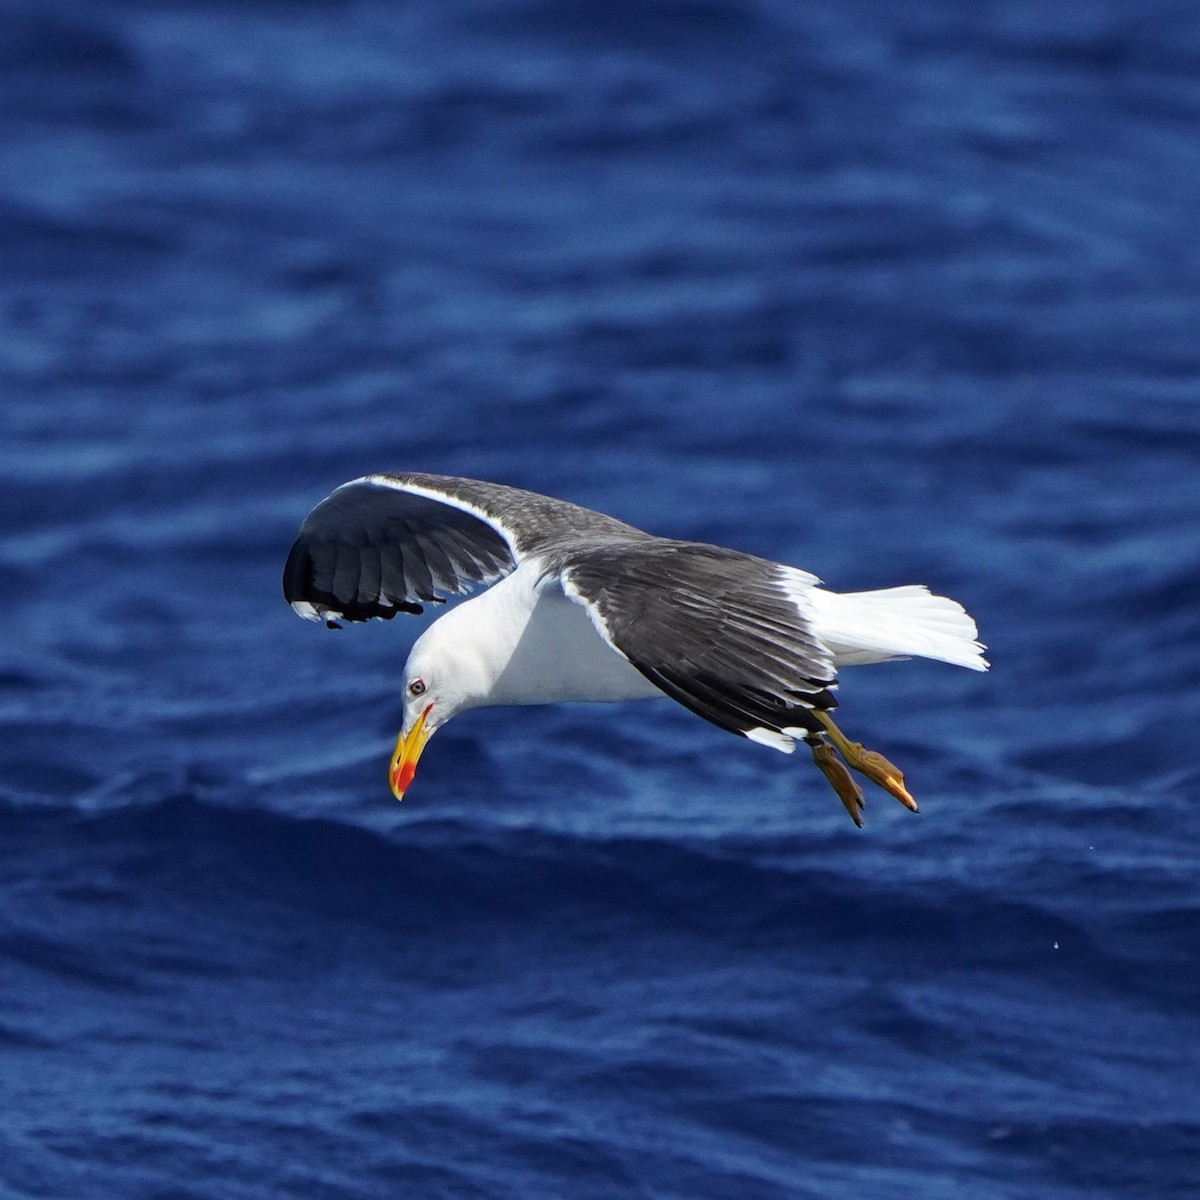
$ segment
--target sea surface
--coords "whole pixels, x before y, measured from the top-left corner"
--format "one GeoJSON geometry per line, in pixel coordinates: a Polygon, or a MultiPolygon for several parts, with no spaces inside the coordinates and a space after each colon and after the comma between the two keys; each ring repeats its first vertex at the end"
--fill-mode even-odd
{"type": "Polygon", "coordinates": [[[1192,1200],[1200,1185],[1200,9],[1168,0],[923,0],[292,0],[5,0],[0,22],[0,1189],[2,1200],[1192,1200]],[[570,498],[662,534],[717,542],[807,568],[841,591],[923,581],[971,609],[995,666],[988,676],[919,661],[846,671],[841,726],[902,765],[923,810],[916,817],[876,790],[858,832],[811,764],[726,735],[671,704],[481,710],[440,732],[402,806],[385,786],[403,660],[427,617],[327,632],[288,611],[278,581],[297,524],[339,482],[388,468],[479,476],[570,498]]]}

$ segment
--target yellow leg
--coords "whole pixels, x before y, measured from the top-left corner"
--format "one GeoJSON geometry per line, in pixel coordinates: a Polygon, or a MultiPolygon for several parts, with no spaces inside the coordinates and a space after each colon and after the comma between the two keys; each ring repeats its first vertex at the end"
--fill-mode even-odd
{"type": "Polygon", "coordinates": [[[918,811],[917,803],[904,786],[904,777],[901,771],[878,752],[865,749],[861,743],[849,741],[836,726],[827,712],[814,710],[813,715],[824,725],[828,735],[849,766],[863,774],[892,795],[911,811],[918,811]]]}
{"type": "Polygon", "coordinates": [[[863,824],[864,801],[862,792],[843,763],[838,759],[834,748],[821,739],[810,742],[814,762],[830,783],[855,824],[861,828],[863,824]]]}

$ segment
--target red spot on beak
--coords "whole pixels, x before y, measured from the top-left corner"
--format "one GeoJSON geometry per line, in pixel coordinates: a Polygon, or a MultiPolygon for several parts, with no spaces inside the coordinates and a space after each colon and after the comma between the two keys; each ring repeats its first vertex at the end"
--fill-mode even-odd
{"type": "Polygon", "coordinates": [[[390,768],[390,781],[392,792],[402,795],[407,791],[411,784],[416,772],[416,761],[403,761],[390,768]]]}
{"type": "Polygon", "coordinates": [[[391,760],[389,770],[389,782],[391,790],[397,800],[401,800],[412,782],[415,775],[417,763],[424,746],[433,731],[427,727],[427,719],[433,707],[432,702],[424,709],[407,734],[402,732],[398,738],[391,760]]]}

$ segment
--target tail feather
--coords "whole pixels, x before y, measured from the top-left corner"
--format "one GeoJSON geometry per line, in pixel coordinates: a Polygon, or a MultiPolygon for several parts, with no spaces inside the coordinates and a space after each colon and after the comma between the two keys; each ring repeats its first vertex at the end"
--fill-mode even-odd
{"type": "Polygon", "coordinates": [[[814,587],[809,594],[813,632],[833,653],[836,667],[858,665],[908,657],[924,657],[980,671],[988,670],[975,622],[960,604],[946,597],[934,595],[924,585],[909,585],[881,590],[838,594],[814,587]]]}

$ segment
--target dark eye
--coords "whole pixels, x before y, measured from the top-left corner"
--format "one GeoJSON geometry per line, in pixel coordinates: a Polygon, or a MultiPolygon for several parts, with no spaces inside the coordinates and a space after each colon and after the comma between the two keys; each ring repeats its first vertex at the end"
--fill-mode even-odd
{"type": "Polygon", "coordinates": [[[411,682],[408,689],[411,695],[416,696],[422,695],[426,690],[426,683],[419,678],[411,682]]]}

